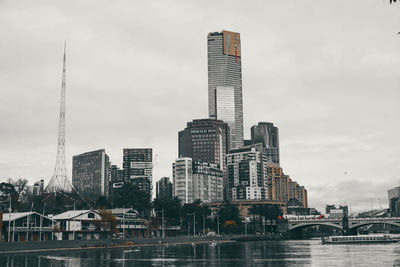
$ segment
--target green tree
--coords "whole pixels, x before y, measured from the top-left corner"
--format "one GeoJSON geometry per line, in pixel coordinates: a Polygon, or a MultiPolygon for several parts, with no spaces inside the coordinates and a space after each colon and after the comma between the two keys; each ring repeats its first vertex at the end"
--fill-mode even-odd
{"type": "Polygon", "coordinates": [[[109,209],[111,208],[111,204],[107,198],[103,196],[99,196],[95,202],[95,203],[94,207],[97,209],[109,209]]]}
{"type": "Polygon", "coordinates": [[[124,207],[130,207],[142,213],[151,209],[150,195],[145,192],[141,190],[135,185],[129,183],[125,183],[117,192],[116,196],[114,200],[113,206],[121,208],[124,207]]]}
{"type": "Polygon", "coordinates": [[[182,210],[182,228],[187,228],[187,231],[189,231],[189,227],[191,227],[191,233],[193,229],[193,219],[195,216],[196,233],[202,232],[203,230],[204,229],[209,227],[211,223],[209,219],[209,215],[211,214],[211,211],[209,207],[201,202],[200,200],[196,200],[192,203],[188,203],[183,205],[182,210]]]}
{"type": "Polygon", "coordinates": [[[224,202],[218,212],[219,219],[219,223],[223,226],[221,228],[222,232],[229,233],[239,233],[241,230],[240,225],[241,227],[241,221],[239,211],[239,209],[234,205],[229,202],[224,202]]]}
{"type": "Polygon", "coordinates": [[[157,213],[158,211],[157,216],[161,216],[160,211],[164,210],[164,218],[172,225],[179,225],[181,216],[182,214],[182,207],[180,199],[176,197],[172,198],[174,199],[163,198],[159,199],[160,198],[156,198],[153,202],[153,207],[157,213]]]}

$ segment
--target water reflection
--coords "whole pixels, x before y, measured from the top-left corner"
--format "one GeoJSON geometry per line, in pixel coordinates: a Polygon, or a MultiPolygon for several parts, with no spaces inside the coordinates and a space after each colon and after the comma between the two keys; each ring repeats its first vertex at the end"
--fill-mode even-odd
{"type": "Polygon", "coordinates": [[[102,266],[106,267],[123,266],[230,266],[350,266],[400,266],[400,244],[351,245],[321,245],[320,240],[298,240],[296,241],[256,242],[204,244],[172,245],[153,247],[136,247],[129,249],[123,248],[91,250],[81,251],[34,254],[8,255],[0,256],[0,266],[75,266],[102,266]]]}

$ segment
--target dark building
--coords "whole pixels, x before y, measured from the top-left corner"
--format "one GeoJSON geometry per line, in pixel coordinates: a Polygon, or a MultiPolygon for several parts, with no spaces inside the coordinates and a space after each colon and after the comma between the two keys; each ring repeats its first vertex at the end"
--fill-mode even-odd
{"type": "Polygon", "coordinates": [[[199,119],[187,123],[187,127],[183,130],[179,132],[179,158],[188,157],[195,161],[199,161],[216,164],[223,170],[225,170],[226,161],[225,157],[229,149],[229,131],[228,124],[220,120],[208,119],[199,119]]]}
{"type": "Polygon", "coordinates": [[[396,188],[389,189],[388,192],[388,196],[390,215],[393,217],[399,217],[400,215],[400,187],[394,187],[396,188]]]}
{"type": "Polygon", "coordinates": [[[73,156],[72,181],[73,186],[76,191],[84,197],[88,199],[95,200],[99,197],[103,196],[108,198],[109,190],[109,181],[110,177],[109,173],[110,165],[109,158],[106,153],[104,149],[88,152],[79,155],[73,156]]]}
{"type": "Polygon", "coordinates": [[[152,170],[153,166],[152,161],[152,148],[146,148],[136,149],[124,148],[123,151],[123,171],[124,181],[130,183],[139,187],[139,189],[147,193],[151,196],[152,188],[152,170]]]}
{"type": "Polygon", "coordinates": [[[117,192],[118,188],[121,188],[124,184],[124,179],[123,170],[119,168],[119,167],[115,165],[111,165],[110,170],[110,179],[109,194],[111,202],[112,203],[113,203],[115,195],[117,192]]]}
{"type": "Polygon", "coordinates": [[[230,130],[230,139],[229,143],[231,148],[240,148],[243,144],[243,111],[242,88],[241,44],[239,33],[227,31],[209,33],[207,38],[208,58],[208,97],[209,117],[212,119],[217,119],[228,123],[230,130]]]}
{"type": "Polygon", "coordinates": [[[173,194],[172,189],[173,188],[172,183],[171,183],[169,178],[167,177],[163,177],[157,182],[156,183],[156,198],[161,199],[171,199],[173,198],[173,194]]]}
{"type": "Polygon", "coordinates": [[[279,165],[280,164],[279,145],[279,133],[278,128],[273,125],[273,123],[265,122],[260,122],[256,125],[251,127],[251,140],[252,144],[262,143],[264,147],[264,153],[267,157],[269,159],[273,162],[279,165]]]}

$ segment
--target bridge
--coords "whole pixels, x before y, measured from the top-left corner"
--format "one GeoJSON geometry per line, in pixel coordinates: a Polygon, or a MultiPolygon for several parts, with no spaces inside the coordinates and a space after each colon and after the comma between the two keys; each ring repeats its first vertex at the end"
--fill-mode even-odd
{"type": "Polygon", "coordinates": [[[346,218],[349,220],[346,222],[345,218],[332,218],[324,219],[326,218],[318,219],[320,218],[304,219],[288,219],[288,230],[298,229],[313,226],[318,226],[318,225],[331,227],[336,228],[340,230],[354,230],[360,227],[368,225],[377,224],[387,224],[400,227],[400,217],[390,217],[386,218],[346,218]]]}

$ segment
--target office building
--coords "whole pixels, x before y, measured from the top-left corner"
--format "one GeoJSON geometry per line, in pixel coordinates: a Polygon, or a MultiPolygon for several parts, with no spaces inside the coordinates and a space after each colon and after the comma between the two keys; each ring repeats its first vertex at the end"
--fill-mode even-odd
{"type": "Polygon", "coordinates": [[[152,161],[152,148],[138,148],[140,149],[124,148],[123,151],[123,168],[124,182],[128,182],[134,185],[138,186],[139,189],[147,193],[151,196],[152,192],[152,170],[153,166],[152,161]]]}
{"type": "Polygon", "coordinates": [[[240,148],[243,144],[243,111],[242,88],[241,50],[240,35],[241,34],[224,30],[221,32],[215,32],[209,33],[207,38],[208,48],[208,98],[209,118],[214,119],[223,120],[228,123],[230,130],[230,148],[240,148]]]}
{"type": "Polygon", "coordinates": [[[111,165],[110,170],[110,175],[109,192],[109,196],[112,204],[114,201],[114,197],[115,199],[116,194],[118,194],[118,189],[122,187],[124,184],[124,179],[123,170],[121,169],[116,165],[111,165]]]}
{"type": "Polygon", "coordinates": [[[173,191],[173,186],[171,182],[170,181],[169,177],[163,177],[158,181],[156,183],[156,198],[159,199],[171,199],[173,198],[173,194],[172,189],[173,191]]]}
{"type": "Polygon", "coordinates": [[[178,154],[180,158],[187,157],[194,160],[216,164],[223,170],[225,169],[225,157],[229,149],[229,131],[228,124],[220,120],[208,119],[199,119],[187,123],[187,127],[183,130],[179,132],[178,138],[179,148],[178,154]]]}
{"type": "Polygon", "coordinates": [[[278,128],[273,125],[273,123],[265,122],[260,122],[256,125],[251,127],[251,143],[254,144],[258,143],[262,143],[264,148],[264,153],[268,159],[275,163],[279,165],[280,164],[279,145],[279,135],[278,128]]]}
{"type": "Polygon", "coordinates": [[[73,156],[72,177],[72,182],[74,189],[86,199],[95,200],[99,197],[103,196],[108,198],[109,192],[109,186],[110,172],[109,174],[110,165],[109,158],[104,149],[88,152],[79,155],[73,156]]]}
{"type": "Polygon", "coordinates": [[[393,217],[400,217],[400,187],[394,187],[396,188],[389,189],[388,192],[388,198],[390,214],[393,217]]]}
{"type": "Polygon", "coordinates": [[[198,199],[205,203],[215,202],[223,200],[223,171],[219,169],[218,165],[210,163],[198,161],[194,161],[190,158],[178,158],[173,165],[173,188],[174,196],[178,197],[184,203],[191,203],[195,200],[198,199]]]}

